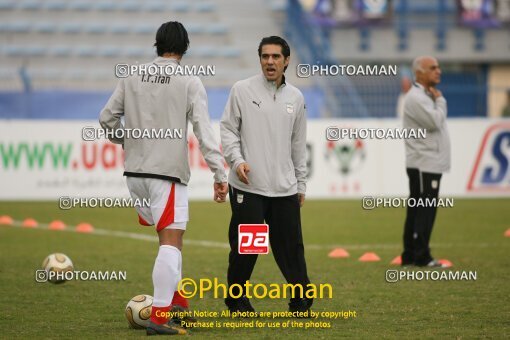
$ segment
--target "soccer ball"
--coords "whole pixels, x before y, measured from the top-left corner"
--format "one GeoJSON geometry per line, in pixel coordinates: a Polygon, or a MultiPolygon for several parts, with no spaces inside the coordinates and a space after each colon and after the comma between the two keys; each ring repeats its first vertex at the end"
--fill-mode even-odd
{"type": "Polygon", "coordinates": [[[57,273],[65,273],[74,269],[73,264],[70,258],[64,254],[60,253],[54,253],[47,256],[43,262],[42,267],[46,272],[48,281],[54,283],[61,283],[65,282],[65,278],[59,275],[54,275],[57,273]]]}
{"type": "Polygon", "coordinates": [[[129,301],[125,309],[125,314],[127,319],[129,323],[130,328],[139,329],[144,329],[148,326],[153,302],[153,296],[141,294],[134,297],[129,301]]]}

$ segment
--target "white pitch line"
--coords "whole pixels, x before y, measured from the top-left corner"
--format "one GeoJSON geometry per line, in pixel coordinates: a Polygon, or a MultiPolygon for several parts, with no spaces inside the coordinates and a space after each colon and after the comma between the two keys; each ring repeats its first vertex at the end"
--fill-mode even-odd
{"type": "MultiPolygon", "coordinates": [[[[400,244],[328,244],[319,245],[315,244],[309,244],[304,247],[309,250],[330,250],[334,248],[343,248],[351,250],[385,249],[401,249],[402,245],[400,244]]],[[[94,228],[93,232],[83,234],[89,234],[124,238],[155,242],[159,241],[157,236],[155,236],[130,232],[94,228]]],[[[472,247],[483,248],[503,246],[503,243],[433,243],[430,247],[439,248],[472,247]]],[[[184,244],[214,248],[229,249],[230,247],[228,243],[205,240],[184,239],[184,244]]],[[[49,230],[49,224],[40,223],[37,228],[25,228],[30,229],[49,230]]],[[[73,226],[66,226],[66,229],[56,231],[76,232],[73,226]]],[[[12,227],[23,227],[22,221],[13,221],[12,227]]]]}
{"type": "MultiPolygon", "coordinates": [[[[158,237],[156,236],[143,234],[130,232],[120,231],[116,231],[104,229],[95,228],[95,226],[93,231],[89,233],[83,233],[85,234],[89,234],[134,239],[153,242],[158,242],[158,237]]],[[[228,243],[211,241],[205,240],[193,240],[185,239],[184,242],[185,244],[201,246],[215,248],[221,248],[228,249],[230,248],[228,243]]],[[[49,224],[39,223],[37,228],[25,228],[28,229],[51,230],[49,228],[49,224]]],[[[62,230],[54,230],[56,231],[75,232],[75,226],[66,226],[66,228],[62,230]]],[[[12,226],[17,227],[23,227],[22,221],[13,221],[12,226]]]]}

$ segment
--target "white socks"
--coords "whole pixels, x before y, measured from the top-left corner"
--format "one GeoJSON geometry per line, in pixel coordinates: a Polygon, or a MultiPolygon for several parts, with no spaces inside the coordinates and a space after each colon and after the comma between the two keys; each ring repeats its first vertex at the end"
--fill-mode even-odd
{"type": "Polygon", "coordinates": [[[180,250],[173,246],[167,245],[161,245],[159,249],[158,255],[156,258],[152,276],[154,288],[154,295],[153,306],[158,307],[166,307],[170,305],[175,291],[179,282],[181,279],[182,258],[180,250]]]}

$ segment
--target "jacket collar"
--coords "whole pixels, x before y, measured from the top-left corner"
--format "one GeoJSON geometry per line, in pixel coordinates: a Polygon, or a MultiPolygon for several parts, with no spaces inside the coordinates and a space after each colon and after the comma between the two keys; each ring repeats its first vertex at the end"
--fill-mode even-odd
{"type": "Polygon", "coordinates": [[[414,82],[414,86],[415,86],[420,89],[429,97],[434,101],[435,101],[435,99],[431,93],[426,89],[425,88],[423,85],[416,82],[414,82]]]}
{"type": "Polygon", "coordinates": [[[416,82],[414,82],[413,85],[425,91],[425,89],[423,85],[416,82]]]}
{"type": "Polygon", "coordinates": [[[166,64],[171,63],[180,64],[180,63],[177,59],[173,58],[168,58],[159,56],[153,60],[153,63],[162,64],[166,64]]]}
{"type": "MultiPolygon", "coordinates": [[[[276,81],[268,81],[265,77],[263,73],[260,76],[266,88],[271,89],[277,88],[276,87],[276,81]]],[[[286,81],[284,73],[282,76],[282,83],[280,86],[280,88],[284,86],[286,86],[286,81]]]]}

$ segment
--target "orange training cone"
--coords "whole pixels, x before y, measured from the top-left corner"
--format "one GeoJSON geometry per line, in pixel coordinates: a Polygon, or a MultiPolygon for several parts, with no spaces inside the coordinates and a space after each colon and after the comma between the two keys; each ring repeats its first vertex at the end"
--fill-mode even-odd
{"type": "Polygon", "coordinates": [[[39,225],[38,224],[36,220],[31,218],[28,218],[23,221],[22,226],[28,228],[35,228],[39,225]]]}
{"type": "Polygon", "coordinates": [[[396,257],[391,261],[390,265],[391,264],[396,265],[400,265],[402,264],[402,260],[400,255],[396,257]]]}
{"type": "Polygon", "coordinates": [[[53,220],[49,225],[49,229],[52,230],[64,230],[66,227],[65,223],[59,220],[53,220]]]}
{"type": "Polygon", "coordinates": [[[506,237],[510,237],[510,228],[507,230],[506,231],[504,235],[506,237]]]}
{"type": "Polygon", "coordinates": [[[350,255],[345,249],[341,248],[336,248],[334,249],[327,255],[331,258],[346,258],[350,256],[350,255]]]}
{"type": "Polygon", "coordinates": [[[1,216],[0,217],[0,225],[11,225],[13,224],[13,220],[12,217],[5,215],[1,216]]]}
{"type": "Polygon", "coordinates": [[[368,252],[364,254],[359,258],[359,261],[364,262],[375,262],[380,261],[380,257],[376,254],[372,252],[368,252]]]}
{"type": "Polygon", "coordinates": [[[78,232],[85,233],[89,233],[93,232],[94,229],[92,225],[88,223],[81,223],[77,225],[75,229],[77,233],[78,232]]]}
{"type": "Polygon", "coordinates": [[[439,259],[438,262],[445,266],[447,268],[451,267],[453,266],[452,262],[446,259],[439,259]]]}

